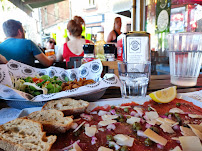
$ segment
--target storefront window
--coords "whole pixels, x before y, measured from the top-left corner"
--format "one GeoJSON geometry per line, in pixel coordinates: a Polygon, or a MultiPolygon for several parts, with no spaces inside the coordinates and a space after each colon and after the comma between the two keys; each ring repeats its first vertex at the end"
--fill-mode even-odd
{"type": "Polygon", "coordinates": [[[151,37],[151,50],[158,54],[157,63],[158,61],[157,69],[162,66],[167,68],[168,70],[167,74],[169,74],[169,64],[168,43],[167,36],[169,33],[190,32],[202,32],[202,0],[146,0],[146,4],[145,27],[146,31],[150,33],[151,37]],[[161,14],[163,16],[160,16],[161,10],[166,3],[167,5],[167,9],[165,6],[165,9],[169,15],[167,20],[166,16],[167,17],[165,12],[161,14]],[[168,28],[163,29],[166,24],[167,22],[168,24],[168,28]],[[169,9],[170,6],[170,11],[169,9]],[[160,22],[159,20],[160,17],[160,22]]]}
{"type": "Polygon", "coordinates": [[[150,33],[151,35],[151,49],[157,51],[158,51],[160,56],[165,56],[169,55],[165,52],[168,50],[167,40],[166,38],[168,33],[189,32],[202,32],[202,1],[196,0],[166,0],[146,0],[146,22],[145,27],[146,31],[150,33]],[[163,32],[159,32],[158,30],[157,24],[158,20],[156,16],[158,16],[159,10],[158,6],[157,8],[158,3],[163,4],[169,3],[170,1],[171,3],[171,10],[169,16],[170,23],[169,25],[169,29],[166,31],[165,29],[163,32]]]}

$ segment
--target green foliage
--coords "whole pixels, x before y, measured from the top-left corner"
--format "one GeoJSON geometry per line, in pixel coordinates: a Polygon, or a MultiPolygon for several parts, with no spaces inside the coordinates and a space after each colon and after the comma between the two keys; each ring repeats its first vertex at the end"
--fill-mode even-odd
{"type": "Polygon", "coordinates": [[[6,0],[0,0],[3,12],[5,9],[5,5],[4,1],[6,0]]]}
{"type": "Polygon", "coordinates": [[[0,6],[1,6],[3,11],[9,11],[13,9],[14,9],[18,8],[8,0],[0,0],[1,4],[0,6]]]}

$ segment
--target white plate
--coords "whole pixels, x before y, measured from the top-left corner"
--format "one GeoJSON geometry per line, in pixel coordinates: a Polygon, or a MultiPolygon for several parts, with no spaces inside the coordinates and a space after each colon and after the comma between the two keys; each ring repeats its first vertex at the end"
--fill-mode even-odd
{"type": "MultiPolygon", "coordinates": [[[[6,102],[7,104],[7,105],[13,108],[20,109],[28,108],[37,107],[42,107],[47,101],[38,102],[34,102],[21,99],[9,99],[8,101],[8,98],[6,102]]],[[[89,92],[86,94],[82,94],[81,96],[81,94],[75,97],[73,97],[71,98],[80,99],[91,102],[92,101],[96,101],[100,99],[104,94],[107,88],[103,88],[103,89],[95,91],[89,92]]]]}
{"type": "MultiPolygon", "coordinates": [[[[116,106],[120,105],[124,103],[128,103],[133,102],[137,103],[141,105],[150,100],[152,99],[148,96],[144,97],[136,97],[131,99],[127,99],[119,98],[108,99],[101,101],[95,102],[91,102],[88,108],[87,107],[87,111],[91,111],[93,109],[98,106],[103,106],[107,104],[110,105],[116,105],[116,106]]],[[[182,94],[178,94],[177,97],[177,98],[185,100],[189,102],[192,102],[193,104],[202,108],[202,102],[196,100],[187,96],[182,94]]]]}
{"type": "MultiPolygon", "coordinates": [[[[136,97],[132,99],[113,98],[101,100],[102,101],[92,102],[91,102],[87,109],[87,111],[90,111],[94,109],[95,107],[99,106],[103,106],[108,104],[109,105],[113,105],[117,106],[122,104],[125,103],[129,103],[133,102],[137,103],[141,105],[150,100],[152,99],[148,96],[145,97],[136,97]]],[[[181,94],[178,94],[177,97],[178,98],[182,99],[189,102],[192,102],[193,104],[202,108],[202,104],[201,102],[188,97],[181,94]]],[[[32,108],[26,108],[28,109],[23,109],[27,111],[25,112],[27,113],[23,113],[19,116],[26,116],[29,114],[25,114],[28,113],[30,114],[33,110],[32,108]]],[[[39,106],[38,108],[34,108],[34,112],[35,111],[37,110],[41,110],[41,109],[39,106]]]]}
{"type": "Polygon", "coordinates": [[[118,106],[124,103],[129,103],[133,102],[137,103],[141,105],[145,103],[145,102],[150,100],[152,99],[148,96],[144,97],[136,97],[131,99],[115,98],[103,100],[104,101],[91,102],[87,109],[87,111],[91,111],[92,110],[96,107],[99,106],[103,106],[108,104],[109,105],[113,105],[118,106]]]}

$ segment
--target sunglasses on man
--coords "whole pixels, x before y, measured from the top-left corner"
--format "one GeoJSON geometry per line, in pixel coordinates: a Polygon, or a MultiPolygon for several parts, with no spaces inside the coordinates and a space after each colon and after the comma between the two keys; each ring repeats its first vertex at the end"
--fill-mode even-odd
{"type": "Polygon", "coordinates": [[[49,42],[50,44],[54,43],[55,46],[56,44],[56,42],[50,41],[49,42]]]}

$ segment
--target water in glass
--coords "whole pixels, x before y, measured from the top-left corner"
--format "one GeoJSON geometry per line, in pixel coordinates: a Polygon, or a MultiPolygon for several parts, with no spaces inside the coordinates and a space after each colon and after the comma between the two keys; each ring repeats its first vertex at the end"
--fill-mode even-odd
{"type": "Polygon", "coordinates": [[[176,85],[185,86],[195,86],[197,82],[197,80],[201,66],[202,56],[202,51],[188,51],[184,52],[178,51],[170,51],[169,60],[170,58],[170,67],[171,83],[176,85]]]}
{"type": "Polygon", "coordinates": [[[134,73],[133,76],[119,76],[120,79],[122,84],[121,91],[122,97],[125,98],[130,98],[136,96],[146,96],[147,89],[148,83],[149,80],[145,74],[139,73],[141,74],[134,73]]]}

